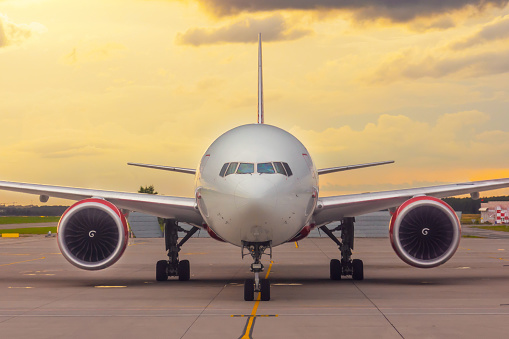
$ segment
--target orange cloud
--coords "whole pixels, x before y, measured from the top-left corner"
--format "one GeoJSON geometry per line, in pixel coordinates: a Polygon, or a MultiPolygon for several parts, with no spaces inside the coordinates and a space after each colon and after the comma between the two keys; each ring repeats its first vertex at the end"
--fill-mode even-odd
{"type": "Polygon", "coordinates": [[[498,51],[482,51],[474,54],[470,54],[435,56],[433,52],[422,55],[417,54],[415,50],[408,50],[398,55],[383,62],[370,76],[370,80],[375,83],[385,83],[400,79],[442,78],[449,76],[457,76],[461,78],[472,78],[509,72],[509,49],[498,51]]]}
{"type": "Polygon", "coordinates": [[[494,22],[488,24],[484,26],[477,32],[463,39],[452,44],[451,47],[456,50],[459,50],[472,47],[477,45],[486,43],[505,39],[509,39],[509,16],[504,16],[503,18],[499,18],[494,22]]]}
{"type": "Polygon", "coordinates": [[[482,11],[488,7],[492,6],[500,8],[505,7],[509,1],[505,0],[450,0],[446,1],[438,0],[369,0],[365,1],[347,0],[318,0],[314,1],[302,0],[245,0],[241,1],[235,0],[196,0],[200,3],[209,11],[213,13],[217,16],[224,16],[235,15],[245,12],[253,13],[253,12],[289,10],[322,11],[338,10],[352,12],[358,20],[371,20],[383,18],[388,19],[393,22],[409,22],[420,17],[430,17],[449,13],[467,8],[471,8],[477,11],[482,11]]]}
{"type": "Polygon", "coordinates": [[[14,45],[18,45],[22,43],[30,38],[34,35],[46,32],[46,27],[41,24],[33,22],[29,24],[17,24],[9,20],[9,19],[6,15],[0,14],[0,48],[9,46],[14,45]]]}
{"type": "Polygon", "coordinates": [[[282,15],[277,14],[269,17],[260,19],[249,17],[218,28],[192,28],[183,33],[178,33],[176,40],[178,44],[197,46],[207,44],[230,43],[243,43],[256,42],[258,33],[262,33],[264,41],[296,40],[313,32],[308,29],[302,29],[290,28],[282,15]]]}

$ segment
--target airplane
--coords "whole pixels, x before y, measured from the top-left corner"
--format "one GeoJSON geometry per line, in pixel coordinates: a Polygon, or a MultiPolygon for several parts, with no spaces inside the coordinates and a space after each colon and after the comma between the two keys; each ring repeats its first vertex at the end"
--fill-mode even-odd
{"type": "Polygon", "coordinates": [[[472,198],[479,199],[479,192],[509,187],[509,178],[459,183],[437,186],[325,197],[319,195],[319,177],[326,174],[394,163],[387,161],[329,168],[317,169],[307,149],[297,138],[282,129],[264,123],[261,34],[258,36],[258,123],[244,125],[231,129],[216,139],[205,152],[197,169],[135,163],[129,165],[195,175],[195,197],[181,197],[143,194],[14,182],[0,181],[0,189],[39,195],[41,202],[47,202],[50,196],[78,201],[65,211],[58,224],[57,241],[63,256],[76,267],[87,270],[97,270],[109,267],[121,257],[128,243],[128,226],[126,217],[130,211],[137,211],[164,218],[164,237],[168,259],[156,263],[156,281],[164,281],[172,276],[184,281],[190,280],[190,264],[188,260],[179,260],[179,250],[198,229],[205,229],[214,239],[232,244],[241,248],[242,257],[251,256],[254,279],[247,279],[244,284],[244,300],[252,302],[256,291],[261,301],[270,301],[270,280],[259,278],[264,269],[261,259],[263,254],[272,256],[272,249],[284,243],[298,241],[307,237],[312,229],[319,228],[337,244],[340,252],[339,259],[330,260],[330,279],[339,280],[344,276],[351,276],[355,281],[364,279],[363,261],[352,258],[355,216],[386,209],[392,213],[389,229],[390,242],[397,255],[407,264],[421,268],[436,267],[448,261],[458,248],[461,236],[461,227],[457,215],[441,198],[457,195],[470,194],[472,198]],[[179,223],[192,224],[192,228],[179,242],[178,237],[179,223]],[[330,230],[327,225],[339,221],[341,225],[330,230]],[[341,231],[339,238],[335,236],[335,231],[341,231]]]}

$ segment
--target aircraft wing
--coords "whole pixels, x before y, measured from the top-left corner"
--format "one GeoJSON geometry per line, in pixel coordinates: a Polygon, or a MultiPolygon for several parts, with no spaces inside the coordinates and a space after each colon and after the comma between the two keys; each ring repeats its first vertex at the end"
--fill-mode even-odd
{"type": "Polygon", "coordinates": [[[79,188],[35,184],[0,181],[0,190],[5,190],[33,194],[49,197],[53,197],[74,200],[81,200],[92,197],[101,198],[111,202],[119,208],[128,210],[141,212],[164,218],[172,218],[198,226],[202,225],[203,219],[197,209],[195,209],[195,199],[191,198],[167,196],[136,193],[130,193],[79,188]]]}
{"type": "Polygon", "coordinates": [[[172,171],[189,174],[196,174],[196,170],[194,169],[175,167],[166,166],[158,165],[147,164],[135,163],[129,162],[128,165],[155,169],[170,171],[172,171]]]}
{"type": "Polygon", "coordinates": [[[491,190],[507,187],[509,187],[509,177],[503,179],[487,180],[436,186],[369,193],[324,197],[319,198],[314,214],[314,222],[318,226],[334,221],[340,220],[345,217],[351,217],[385,209],[396,207],[412,197],[423,195],[439,198],[491,190]]]}
{"type": "Polygon", "coordinates": [[[395,161],[382,161],[384,162],[380,162],[361,164],[344,166],[338,167],[319,169],[317,171],[319,175],[327,174],[341,171],[345,171],[350,170],[363,168],[376,166],[395,163],[393,162],[395,161]]]}

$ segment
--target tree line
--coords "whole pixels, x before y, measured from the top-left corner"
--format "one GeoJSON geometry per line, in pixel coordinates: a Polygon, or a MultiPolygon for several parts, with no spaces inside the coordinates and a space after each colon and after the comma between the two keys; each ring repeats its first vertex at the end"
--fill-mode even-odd
{"type": "Polygon", "coordinates": [[[4,207],[0,207],[0,216],[61,216],[69,206],[9,206],[4,207]]]}
{"type": "Polygon", "coordinates": [[[460,211],[465,214],[479,214],[479,208],[481,207],[481,203],[485,203],[491,201],[509,201],[509,196],[495,196],[491,197],[480,198],[479,200],[474,200],[470,197],[460,198],[453,198],[455,197],[441,199],[452,207],[456,211],[460,211]]]}

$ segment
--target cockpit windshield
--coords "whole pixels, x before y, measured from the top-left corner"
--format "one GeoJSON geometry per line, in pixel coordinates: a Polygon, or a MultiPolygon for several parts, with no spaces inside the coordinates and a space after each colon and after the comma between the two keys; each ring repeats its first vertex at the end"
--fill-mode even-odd
{"type": "MultiPolygon", "coordinates": [[[[292,176],[292,172],[287,162],[266,162],[264,163],[256,163],[256,173],[261,174],[281,174],[288,177],[292,176]]],[[[255,163],[246,163],[233,162],[229,163],[224,163],[219,173],[219,176],[225,177],[231,174],[251,174],[255,173],[255,163]]]]}
{"type": "Polygon", "coordinates": [[[227,176],[231,174],[235,173],[238,163],[236,162],[231,162],[229,166],[227,171],[226,172],[225,176],[227,176]]]}
{"type": "Polygon", "coordinates": [[[240,163],[240,165],[239,165],[236,173],[239,174],[250,174],[254,173],[254,164],[252,163],[240,163]]]}
{"type": "Polygon", "coordinates": [[[286,173],[284,167],[281,162],[273,162],[273,164],[277,173],[281,174],[286,175],[286,173]]]}
{"type": "Polygon", "coordinates": [[[270,163],[258,163],[257,166],[257,172],[260,173],[267,173],[271,174],[275,173],[274,167],[273,167],[272,163],[268,162],[270,163]]]}

